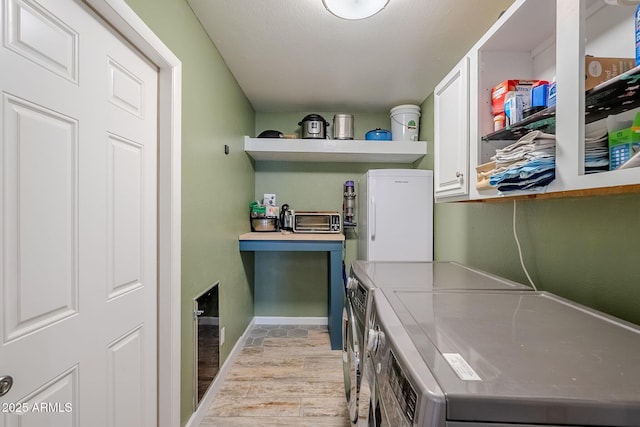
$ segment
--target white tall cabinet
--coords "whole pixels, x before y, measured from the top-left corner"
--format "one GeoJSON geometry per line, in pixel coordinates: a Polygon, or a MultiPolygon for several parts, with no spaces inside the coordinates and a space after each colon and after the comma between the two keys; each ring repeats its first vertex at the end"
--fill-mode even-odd
{"type": "MultiPolygon", "coordinates": [[[[550,197],[587,194],[607,194],[640,190],[640,168],[586,174],[584,168],[584,145],[585,130],[606,129],[606,113],[596,120],[585,118],[585,110],[601,108],[590,103],[601,98],[592,94],[585,102],[584,67],[585,55],[604,57],[634,57],[634,6],[611,6],[600,0],[516,0],[436,88],[434,95],[434,143],[436,183],[435,194],[436,201],[478,200],[502,197],[495,189],[477,190],[476,167],[489,161],[495,150],[513,143],[518,137],[506,133],[494,134],[491,110],[491,88],[499,82],[509,79],[539,79],[551,81],[555,76],[557,85],[557,104],[550,120],[555,120],[555,128],[544,128],[556,133],[556,179],[548,186],[544,195],[534,192],[509,194],[550,197]],[[452,107],[458,104],[467,104],[467,109],[452,107]]],[[[607,114],[614,114],[619,120],[632,118],[640,108],[640,92],[629,99],[630,105],[623,108],[607,107],[607,114]]]]}

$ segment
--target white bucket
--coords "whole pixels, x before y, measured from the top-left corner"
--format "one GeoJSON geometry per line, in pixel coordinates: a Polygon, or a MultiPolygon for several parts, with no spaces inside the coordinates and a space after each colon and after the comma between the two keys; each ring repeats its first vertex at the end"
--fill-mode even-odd
{"type": "Polygon", "coordinates": [[[401,105],[395,107],[390,110],[391,125],[392,139],[399,141],[418,141],[419,129],[420,107],[416,105],[401,105]]]}

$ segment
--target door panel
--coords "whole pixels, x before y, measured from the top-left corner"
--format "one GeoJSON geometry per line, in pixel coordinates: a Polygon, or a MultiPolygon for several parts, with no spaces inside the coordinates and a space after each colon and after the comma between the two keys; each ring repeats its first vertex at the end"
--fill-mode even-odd
{"type": "Polygon", "coordinates": [[[143,147],[133,142],[110,135],[108,139],[109,154],[108,181],[108,222],[110,239],[108,253],[109,299],[141,287],[143,282],[142,275],[142,241],[143,237],[142,226],[143,222],[141,205],[142,187],[143,147]]]}
{"type": "Polygon", "coordinates": [[[20,409],[13,417],[9,417],[7,427],[74,427],[79,426],[78,410],[74,413],[73,407],[78,408],[78,366],[74,367],[55,378],[25,398],[20,409]]]}
{"type": "Polygon", "coordinates": [[[5,22],[7,38],[5,42],[6,47],[40,65],[52,72],[77,83],[78,69],[78,44],[79,34],[47,10],[34,1],[10,0],[5,2],[8,18],[5,22]]]}
{"type": "Polygon", "coordinates": [[[109,389],[108,397],[109,427],[117,427],[126,425],[137,426],[149,425],[144,418],[144,394],[150,391],[145,389],[143,367],[144,362],[143,353],[144,349],[143,328],[141,327],[125,335],[109,345],[108,383],[109,389]]]}
{"type": "Polygon", "coordinates": [[[3,303],[4,335],[7,341],[13,340],[77,313],[77,228],[76,218],[77,196],[77,121],[5,93],[3,97],[4,123],[3,147],[4,156],[2,164],[4,172],[4,238],[3,265],[5,282],[3,303]],[[55,245],[42,244],[55,241],[55,245]]]}
{"type": "Polygon", "coordinates": [[[134,74],[121,65],[116,62],[113,58],[109,58],[108,67],[108,98],[111,103],[139,117],[143,117],[144,97],[143,99],[144,82],[134,74]]]}

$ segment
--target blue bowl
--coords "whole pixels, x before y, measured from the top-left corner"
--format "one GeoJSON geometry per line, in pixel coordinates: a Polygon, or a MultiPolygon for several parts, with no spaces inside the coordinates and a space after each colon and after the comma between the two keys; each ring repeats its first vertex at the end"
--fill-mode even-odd
{"type": "Polygon", "coordinates": [[[390,131],[378,128],[370,131],[365,134],[365,139],[368,140],[392,140],[392,134],[390,131]]]}

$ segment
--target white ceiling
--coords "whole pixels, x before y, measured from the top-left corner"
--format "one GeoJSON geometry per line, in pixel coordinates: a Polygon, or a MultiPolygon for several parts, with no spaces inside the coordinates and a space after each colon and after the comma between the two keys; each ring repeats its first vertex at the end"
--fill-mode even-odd
{"type": "Polygon", "coordinates": [[[512,0],[391,0],[380,13],[364,20],[350,21],[337,18],[325,9],[321,0],[187,0],[257,112],[338,111],[387,111],[393,106],[401,104],[420,104],[432,92],[434,87],[491,25],[512,0]]]}

